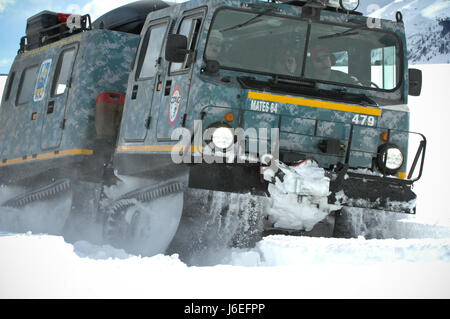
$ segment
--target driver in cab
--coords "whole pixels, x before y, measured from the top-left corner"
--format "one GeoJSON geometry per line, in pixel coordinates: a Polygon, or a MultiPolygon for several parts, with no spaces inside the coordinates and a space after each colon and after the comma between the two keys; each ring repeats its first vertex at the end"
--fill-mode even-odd
{"type": "Polygon", "coordinates": [[[336,58],[330,51],[327,47],[323,46],[315,46],[311,48],[309,60],[310,62],[307,70],[305,76],[314,79],[333,82],[343,83],[357,85],[362,85],[359,80],[355,77],[348,74],[344,72],[332,69],[336,62],[336,58]]]}

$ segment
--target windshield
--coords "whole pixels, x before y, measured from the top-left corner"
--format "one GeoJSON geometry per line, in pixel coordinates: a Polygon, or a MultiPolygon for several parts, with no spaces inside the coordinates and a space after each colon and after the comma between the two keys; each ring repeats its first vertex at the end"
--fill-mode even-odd
{"type": "Polygon", "coordinates": [[[401,78],[400,73],[401,60],[400,55],[400,44],[396,36],[390,33],[358,27],[351,27],[326,23],[314,22],[310,24],[306,21],[287,17],[274,16],[230,9],[222,9],[217,12],[212,25],[204,57],[208,60],[216,60],[222,67],[243,70],[250,72],[309,79],[346,85],[386,90],[391,90],[397,87],[401,78]]]}

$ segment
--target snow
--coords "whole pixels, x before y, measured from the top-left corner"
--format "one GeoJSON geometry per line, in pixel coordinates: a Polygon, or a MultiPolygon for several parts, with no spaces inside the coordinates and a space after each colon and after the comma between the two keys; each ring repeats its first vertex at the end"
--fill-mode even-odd
{"type": "MultiPolygon", "coordinates": [[[[282,181],[277,175],[274,183],[269,185],[268,190],[270,194],[270,205],[268,209],[268,214],[269,220],[276,228],[280,228],[310,231],[316,224],[322,220],[333,210],[337,210],[341,208],[334,205],[328,205],[329,186],[330,180],[325,174],[325,170],[316,163],[312,161],[307,160],[295,166],[288,166],[278,162],[278,167],[283,173],[282,181]],[[306,195],[300,203],[298,199],[298,195],[306,195]]],[[[264,178],[269,181],[273,180],[270,175],[268,180],[265,173],[264,178]]]]}
{"type": "Polygon", "coordinates": [[[274,298],[446,298],[450,297],[449,284],[449,241],[441,239],[413,240],[399,240],[331,239],[277,236],[271,236],[258,243],[256,248],[248,251],[236,250],[232,253],[232,263],[208,267],[188,267],[175,256],[158,255],[150,258],[132,256],[108,246],[93,246],[84,242],[73,246],[64,242],[62,238],[54,236],[22,234],[0,236],[0,288],[0,298],[187,298],[191,299],[206,298],[274,298]]]}
{"type": "MultiPolygon", "coordinates": [[[[449,95],[446,83],[450,69],[450,65],[417,65],[423,72],[424,85],[421,97],[411,97],[409,102],[412,113],[411,130],[425,133],[428,139],[426,162],[423,178],[415,184],[415,191],[418,195],[418,212],[416,217],[407,218],[403,215],[382,215],[379,230],[388,239],[371,239],[367,230],[360,231],[363,236],[353,239],[317,238],[286,236],[269,236],[259,241],[253,249],[232,248],[217,254],[215,262],[210,266],[189,266],[175,254],[144,257],[129,254],[122,250],[109,246],[95,245],[85,241],[79,241],[73,244],[66,243],[62,237],[27,233],[20,234],[0,233],[0,298],[131,298],[178,299],[231,298],[235,299],[354,298],[450,298],[450,215],[448,201],[450,173],[446,164],[449,152],[446,141],[449,115],[448,104],[449,95]]],[[[359,227],[356,217],[354,228],[359,227]]]]}

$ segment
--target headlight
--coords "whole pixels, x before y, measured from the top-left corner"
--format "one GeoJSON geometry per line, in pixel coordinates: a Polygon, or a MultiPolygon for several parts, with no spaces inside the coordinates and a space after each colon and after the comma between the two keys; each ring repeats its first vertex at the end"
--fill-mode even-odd
{"type": "Polygon", "coordinates": [[[403,162],[403,155],[400,150],[401,149],[395,148],[389,148],[385,153],[384,158],[386,165],[387,168],[391,170],[396,170],[400,168],[402,166],[403,162]]]}
{"type": "Polygon", "coordinates": [[[212,140],[214,144],[217,148],[224,149],[228,149],[234,142],[234,135],[231,129],[226,127],[219,127],[214,130],[214,132],[212,138],[212,140]]]}
{"type": "Polygon", "coordinates": [[[347,11],[353,11],[357,9],[359,5],[359,0],[340,0],[340,5],[342,8],[343,9],[347,11]]]}
{"type": "Polygon", "coordinates": [[[377,161],[378,159],[378,165],[381,172],[385,172],[390,175],[396,174],[398,170],[402,167],[404,160],[404,156],[399,147],[394,144],[384,144],[379,150],[378,156],[377,161]]]}

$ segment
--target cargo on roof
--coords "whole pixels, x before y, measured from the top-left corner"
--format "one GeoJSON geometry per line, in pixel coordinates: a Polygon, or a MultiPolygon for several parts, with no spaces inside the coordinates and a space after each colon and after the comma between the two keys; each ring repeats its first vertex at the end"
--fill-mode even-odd
{"type": "Polygon", "coordinates": [[[130,33],[139,34],[145,22],[147,15],[151,12],[171,6],[169,3],[159,0],[149,0],[147,1],[137,1],[117,8],[106,13],[93,22],[93,27],[96,29],[105,29],[130,33]]]}
{"type": "Polygon", "coordinates": [[[32,50],[60,40],[77,33],[91,29],[91,20],[89,15],[75,15],[63,13],[58,13],[50,11],[43,11],[27,19],[26,32],[26,36],[21,37],[19,53],[32,50]]]}

